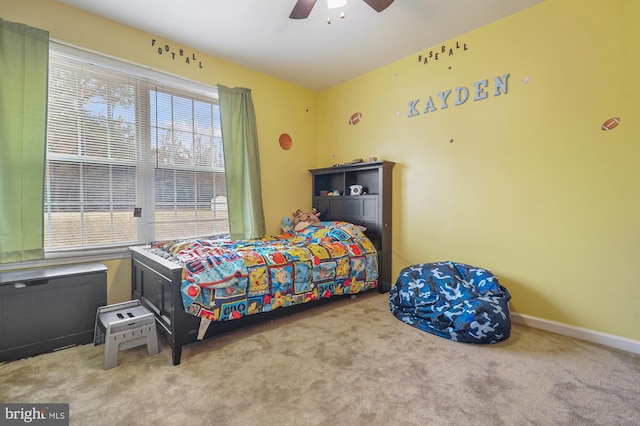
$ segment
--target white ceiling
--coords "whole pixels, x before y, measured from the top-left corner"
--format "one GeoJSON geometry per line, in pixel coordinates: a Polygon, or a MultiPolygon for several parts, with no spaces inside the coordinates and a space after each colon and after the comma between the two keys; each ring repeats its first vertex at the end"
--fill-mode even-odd
{"type": "Polygon", "coordinates": [[[539,3],[545,0],[397,0],[383,12],[377,13],[361,0],[350,0],[342,10],[346,15],[344,19],[339,18],[339,12],[332,11],[332,23],[328,24],[329,11],[324,0],[318,0],[308,19],[294,20],[287,18],[297,0],[57,0],[62,2],[144,31],[188,48],[192,48],[313,90],[325,89],[405,57],[421,51],[539,3]]]}

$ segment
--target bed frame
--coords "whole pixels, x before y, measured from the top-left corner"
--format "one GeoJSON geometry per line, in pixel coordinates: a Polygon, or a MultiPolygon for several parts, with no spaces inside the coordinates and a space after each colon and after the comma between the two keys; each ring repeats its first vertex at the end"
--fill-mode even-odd
{"type": "MultiPolygon", "coordinates": [[[[197,341],[200,325],[200,318],[186,313],[183,307],[181,291],[182,267],[150,252],[144,247],[130,247],[132,262],[132,294],[134,299],[140,300],[141,304],[154,313],[158,330],[171,348],[173,365],[180,365],[183,346],[197,341]]],[[[230,321],[211,322],[204,336],[209,337],[253,323],[264,321],[308,309],[349,295],[335,295],[330,298],[324,298],[275,310],[270,312],[244,316],[238,319],[230,321]]],[[[383,288],[377,287],[382,292],[383,288]]]]}
{"type": "MultiPolygon", "coordinates": [[[[379,292],[388,292],[391,286],[391,173],[394,163],[385,160],[369,163],[311,170],[313,185],[313,203],[315,208],[321,212],[321,220],[342,220],[368,227],[365,233],[371,240],[378,251],[379,279],[379,292]],[[356,183],[364,184],[369,191],[367,195],[347,196],[348,186],[356,183]],[[319,194],[329,187],[338,189],[343,196],[339,197],[329,197],[319,194]]],[[[183,346],[198,340],[200,318],[186,313],[183,306],[181,291],[182,266],[156,255],[142,247],[131,247],[132,267],[132,296],[155,314],[159,332],[163,335],[171,348],[173,365],[180,363],[183,346]]],[[[344,296],[334,296],[328,299],[322,299],[254,315],[247,315],[232,321],[211,322],[204,337],[209,337],[248,324],[303,310],[344,296]]]]}
{"type": "Polygon", "coordinates": [[[180,362],[183,345],[196,341],[199,327],[200,319],[184,312],[180,287],[182,272],[182,266],[155,255],[142,247],[130,247],[132,262],[132,295],[134,299],[140,300],[141,304],[155,314],[158,330],[165,338],[172,350],[172,364],[177,366],[180,362]]]}

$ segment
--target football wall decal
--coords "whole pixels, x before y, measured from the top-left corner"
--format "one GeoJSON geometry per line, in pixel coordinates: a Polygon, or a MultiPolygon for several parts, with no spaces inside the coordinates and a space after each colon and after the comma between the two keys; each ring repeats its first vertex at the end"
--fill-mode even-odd
{"type": "Polygon", "coordinates": [[[279,143],[280,147],[284,150],[289,150],[292,146],[292,140],[291,136],[286,133],[284,133],[280,135],[279,139],[279,143]]]}
{"type": "Polygon", "coordinates": [[[608,131],[613,129],[618,126],[620,122],[620,118],[618,117],[614,117],[605,121],[602,125],[602,130],[604,131],[608,131]]]}
{"type": "Polygon", "coordinates": [[[361,121],[362,115],[360,112],[356,112],[350,117],[349,122],[350,125],[355,125],[361,121]]]}

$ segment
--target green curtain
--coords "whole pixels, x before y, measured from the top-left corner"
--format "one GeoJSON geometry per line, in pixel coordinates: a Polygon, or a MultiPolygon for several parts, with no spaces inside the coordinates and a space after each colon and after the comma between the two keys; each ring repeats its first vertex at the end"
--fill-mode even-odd
{"type": "Polygon", "coordinates": [[[263,237],[266,231],[261,189],[261,179],[256,120],[250,89],[242,88],[229,88],[218,84],[218,89],[226,174],[228,206],[230,225],[230,231],[232,239],[246,239],[263,237]]]}
{"type": "Polygon", "coordinates": [[[0,19],[0,264],[44,258],[43,237],[44,222],[43,205],[46,141],[47,94],[49,35],[47,31],[0,19]]]}

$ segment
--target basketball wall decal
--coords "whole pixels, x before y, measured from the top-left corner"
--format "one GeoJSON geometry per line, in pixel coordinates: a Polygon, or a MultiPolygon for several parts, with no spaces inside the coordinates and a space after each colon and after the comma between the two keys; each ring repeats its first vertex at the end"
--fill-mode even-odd
{"type": "Polygon", "coordinates": [[[618,117],[614,117],[605,121],[602,125],[602,130],[604,131],[608,131],[613,129],[618,126],[620,122],[620,118],[618,117]]]}
{"type": "Polygon", "coordinates": [[[284,133],[280,135],[279,139],[279,143],[280,147],[284,150],[289,150],[292,146],[292,140],[291,136],[286,133],[284,133]]]}
{"type": "Polygon", "coordinates": [[[349,122],[350,125],[355,125],[361,121],[362,115],[360,112],[356,112],[350,117],[349,122]]]}

